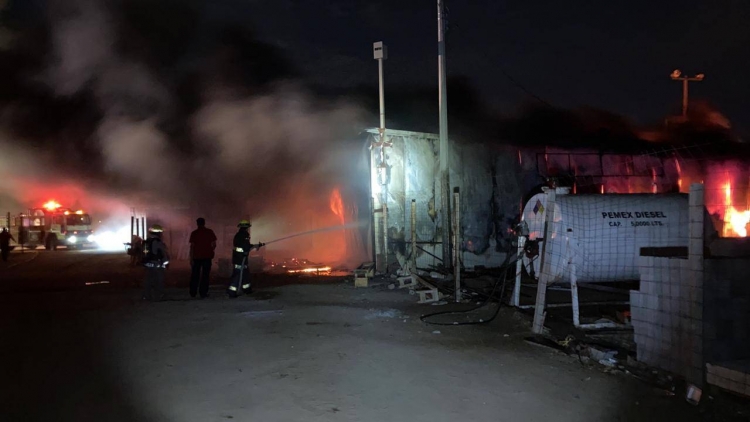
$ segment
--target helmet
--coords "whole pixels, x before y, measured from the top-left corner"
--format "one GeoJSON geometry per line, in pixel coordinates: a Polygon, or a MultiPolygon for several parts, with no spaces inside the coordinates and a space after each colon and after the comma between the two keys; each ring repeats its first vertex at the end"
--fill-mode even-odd
{"type": "Polygon", "coordinates": [[[154,233],[161,233],[164,231],[162,227],[162,226],[155,224],[149,230],[149,232],[154,233]]]}
{"type": "Polygon", "coordinates": [[[243,228],[247,228],[251,227],[251,224],[248,220],[244,219],[239,222],[238,227],[243,228]]]}

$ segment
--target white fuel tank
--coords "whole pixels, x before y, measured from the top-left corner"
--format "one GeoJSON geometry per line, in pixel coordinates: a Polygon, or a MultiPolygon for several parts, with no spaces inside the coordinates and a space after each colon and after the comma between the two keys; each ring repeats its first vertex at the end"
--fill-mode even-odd
{"type": "MultiPolygon", "coordinates": [[[[684,194],[622,194],[580,195],[566,194],[564,189],[558,188],[555,201],[554,221],[548,229],[547,255],[550,259],[550,269],[553,282],[570,282],[571,264],[575,264],[576,280],[583,282],[609,282],[639,279],[638,258],[642,247],[688,247],[688,196],[684,194]]],[[[524,207],[522,218],[529,227],[529,241],[539,240],[539,255],[542,250],[548,196],[546,192],[532,197],[524,207]]],[[[535,277],[539,277],[541,258],[523,254],[523,262],[528,272],[533,268],[535,277]]]]}

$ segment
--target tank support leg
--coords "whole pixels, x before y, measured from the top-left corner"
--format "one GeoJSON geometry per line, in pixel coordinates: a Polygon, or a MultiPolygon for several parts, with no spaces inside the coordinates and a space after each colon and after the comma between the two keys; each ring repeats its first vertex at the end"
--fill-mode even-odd
{"type": "Polygon", "coordinates": [[[575,264],[571,263],[570,266],[571,271],[570,274],[571,291],[572,301],[573,320],[575,328],[580,326],[579,298],[578,293],[578,285],[577,281],[576,268],[575,264]]]}
{"type": "Polygon", "coordinates": [[[526,237],[524,236],[518,236],[517,260],[516,267],[515,281],[512,298],[512,306],[516,307],[520,306],[520,292],[521,288],[522,276],[523,261],[522,259],[524,252],[526,237]]]}
{"type": "Polygon", "coordinates": [[[545,308],[546,306],[546,297],[547,287],[552,277],[551,260],[549,255],[551,255],[551,245],[550,236],[555,216],[555,201],[556,199],[555,190],[549,190],[547,198],[547,203],[543,238],[541,254],[540,273],[538,279],[538,285],[533,324],[532,331],[537,334],[542,334],[544,327],[544,320],[546,316],[545,308]]]}

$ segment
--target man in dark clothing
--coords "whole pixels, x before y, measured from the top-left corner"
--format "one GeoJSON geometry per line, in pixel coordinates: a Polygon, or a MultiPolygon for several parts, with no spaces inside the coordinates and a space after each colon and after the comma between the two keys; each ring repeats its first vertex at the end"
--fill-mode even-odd
{"type": "Polygon", "coordinates": [[[146,269],[143,297],[144,300],[151,300],[160,301],[164,299],[164,291],[165,271],[169,265],[169,255],[166,245],[162,240],[163,228],[159,225],[154,225],[149,230],[149,237],[146,241],[144,247],[144,252],[143,265],[146,269]],[[154,295],[151,294],[153,289],[154,295]]]}
{"type": "Polygon", "coordinates": [[[233,246],[232,261],[234,269],[227,292],[230,297],[235,298],[242,292],[246,294],[251,294],[252,292],[247,262],[249,252],[254,248],[259,249],[265,244],[261,243],[254,245],[250,243],[250,235],[248,230],[251,225],[248,220],[241,220],[238,225],[239,229],[233,240],[233,246]]]}
{"type": "Polygon", "coordinates": [[[190,296],[195,297],[199,293],[201,298],[207,297],[209,288],[209,279],[217,238],[212,230],[205,227],[205,219],[199,217],[196,221],[198,228],[191,233],[189,242],[190,244],[190,256],[192,271],[190,285],[190,296]]]}
{"type": "Polygon", "coordinates": [[[10,251],[10,240],[16,241],[10,233],[9,233],[7,228],[3,228],[2,232],[0,232],[0,254],[4,262],[7,262],[10,251]]]}

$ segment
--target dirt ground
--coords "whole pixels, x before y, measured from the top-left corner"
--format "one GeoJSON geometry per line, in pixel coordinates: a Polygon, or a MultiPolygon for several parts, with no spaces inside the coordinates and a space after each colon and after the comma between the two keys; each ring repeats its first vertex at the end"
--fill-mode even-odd
{"type": "MultiPolygon", "coordinates": [[[[42,251],[37,259],[12,268],[1,268],[0,325],[3,334],[0,420],[17,421],[328,421],[650,421],[747,420],[747,414],[727,414],[709,403],[693,408],[678,396],[670,397],[630,376],[605,374],[598,366],[582,366],[578,359],[523,341],[528,332],[525,321],[513,309],[504,309],[492,323],[478,326],[429,326],[418,317],[442,307],[416,304],[416,298],[403,291],[380,287],[355,289],[350,281],[332,280],[256,278],[257,292],[251,297],[226,299],[221,285],[213,286],[208,300],[190,299],[185,287],[170,287],[168,301],[157,303],[142,302],[135,283],[141,269],[128,269],[122,256],[83,253],[54,256],[42,251]],[[84,284],[107,276],[109,284],[84,284]]],[[[173,284],[184,285],[187,270],[178,268],[169,275],[173,284]]]]}

